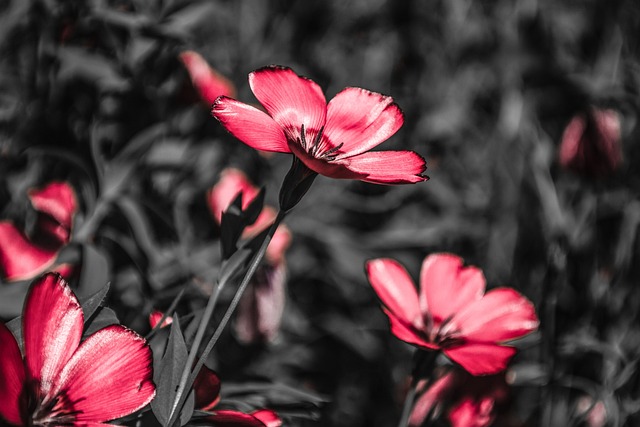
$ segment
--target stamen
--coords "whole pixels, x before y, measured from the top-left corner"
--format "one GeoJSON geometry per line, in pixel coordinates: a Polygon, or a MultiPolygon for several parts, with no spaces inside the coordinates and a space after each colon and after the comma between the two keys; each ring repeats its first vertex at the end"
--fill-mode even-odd
{"type": "Polygon", "coordinates": [[[329,161],[334,161],[337,156],[337,154],[332,154],[336,152],[344,145],[344,143],[340,143],[340,144],[332,148],[321,155],[322,158],[324,158],[329,161]]]}
{"type": "Polygon", "coordinates": [[[315,156],[318,150],[319,145],[321,141],[324,128],[324,126],[322,126],[318,132],[314,140],[313,145],[309,153],[313,156],[315,156]]]}
{"type": "Polygon", "coordinates": [[[306,138],[305,133],[305,127],[303,123],[301,126],[301,144],[304,149],[307,150],[306,138]]]}

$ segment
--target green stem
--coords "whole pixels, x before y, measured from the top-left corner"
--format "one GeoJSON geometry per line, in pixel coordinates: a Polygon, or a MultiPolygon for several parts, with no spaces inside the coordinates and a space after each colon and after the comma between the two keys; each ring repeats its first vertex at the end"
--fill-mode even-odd
{"type": "Polygon", "coordinates": [[[279,211],[274,222],[271,226],[258,251],[254,256],[248,269],[244,276],[240,285],[224,316],[192,371],[189,368],[195,360],[196,355],[217,301],[219,294],[225,283],[221,281],[212,294],[206,308],[186,363],[176,395],[169,421],[166,426],[172,426],[176,421],[188,394],[184,392],[191,388],[197,375],[208,355],[216,343],[234,311],[244,291],[257,269],[266,252],[268,246],[279,224],[284,218],[285,214],[283,211],[279,211]]]}

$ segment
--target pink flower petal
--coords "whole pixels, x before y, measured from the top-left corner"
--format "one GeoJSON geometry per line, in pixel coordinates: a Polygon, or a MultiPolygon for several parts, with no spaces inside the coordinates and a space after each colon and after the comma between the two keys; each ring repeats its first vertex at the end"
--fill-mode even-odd
{"type": "Polygon", "coordinates": [[[38,211],[46,214],[53,218],[60,225],[67,230],[71,230],[73,217],[77,209],[77,203],[75,193],[72,187],[67,182],[53,182],[40,189],[33,189],[29,191],[29,197],[34,208],[38,211]]]}
{"type": "MultiPolygon", "coordinates": [[[[429,179],[421,174],[427,169],[424,158],[412,151],[378,151],[376,152],[369,152],[330,163],[334,165],[341,164],[353,174],[360,175],[357,179],[367,182],[379,184],[403,184],[421,182],[429,179]]],[[[337,178],[344,178],[341,176],[335,176],[337,178]]],[[[328,176],[334,176],[322,173],[328,176]]]]}
{"type": "Polygon", "coordinates": [[[526,298],[513,289],[507,288],[498,288],[490,291],[481,299],[472,303],[458,313],[453,320],[460,329],[461,335],[466,339],[476,342],[501,342],[521,337],[537,329],[539,322],[533,304],[526,298]]]}
{"type": "Polygon", "coordinates": [[[242,208],[246,209],[251,202],[255,198],[259,191],[242,171],[234,168],[227,168],[222,171],[218,183],[212,187],[208,194],[208,201],[209,207],[217,223],[221,223],[222,214],[239,194],[243,193],[242,202],[242,208]]]}
{"type": "Polygon", "coordinates": [[[494,404],[494,400],[490,398],[485,398],[478,401],[468,398],[467,398],[451,409],[449,416],[452,427],[488,427],[492,424],[494,417],[493,410],[494,404]]]}
{"type": "Polygon", "coordinates": [[[404,320],[399,318],[385,307],[383,307],[383,312],[388,316],[390,323],[390,327],[391,333],[399,339],[413,345],[427,349],[436,350],[440,347],[432,343],[431,343],[421,336],[420,330],[408,323],[404,320]]]}
{"type": "Polygon", "coordinates": [[[193,387],[195,394],[195,408],[205,411],[210,411],[216,406],[220,399],[221,382],[217,374],[205,365],[203,365],[195,379],[193,387]]]}
{"type": "Polygon", "coordinates": [[[267,427],[261,420],[254,416],[237,411],[229,410],[220,410],[215,412],[215,414],[206,418],[206,420],[210,422],[217,427],[267,427]]]}
{"type": "Polygon", "coordinates": [[[76,422],[101,422],[129,415],[147,405],[155,395],[155,387],[152,381],[152,354],[144,339],[132,331],[120,325],[111,325],[100,330],[87,338],[79,347],[62,371],[56,383],[57,391],[66,396],[69,402],[73,402],[73,410],[78,411],[76,422]]]}
{"type": "Polygon", "coordinates": [[[289,68],[277,66],[269,66],[257,70],[249,74],[249,84],[256,97],[265,108],[269,114],[285,131],[290,139],[294,141],[299,138],[302,124],[310,137],[309,142],[325,124],[327,107],[324,95],[320,87],[312,80],[299,76],[289,68]]]}
{"type": "Polygon", "coordinates": [[[258,419],[267,427],[282,427],[282,421],[275,411],[265,409],[261,409],[251,413],[254,417],[258,419]]]}
{"type": "Polygon", "coordinates": [[[23,360],[17,343],[13,335],[5,325],[0,322],[0,425],[2,419],[14,425],[23,425],[20,408],[20,398],[25,380],[25,374],[23,360]]]}
{"type": "Polygon", "coordinates": [[[452,316],[456,316],[461,309],[481,298],[485,289],[485,280],[481,271],[474,267],[463,267],[463,260],[455,255],[447,254],[434,254],[425,258],[422,265],[420,281],[421,285],[420,302],[422,312],[429,316],[437,325],[452,316]]]}
{"type": "Polygon", "coordinates": [[[484,375],[495,374],[502,371],[506,368],[509,361],[516,353],[516,348],[494,344],[480,343],[466,343],[460,346],[445,349],[444,351],[447,356],[462,366],[466,370],[473,375],[484,375]]]}
{"type": "Polygon", "coordinates": [[[42,398],[48,394],[55,385],[58,374],[69,360],[80,343],[83,327],[83,312],[77,299],[64,279],[56,274],[48,273],[35,281],[30,288],[26,298],[23,314],[23,330],[25,363],[29,378],[40,384],[39,390],[42,398]]]}
{"type": "Polygon", "coordinates": [[[7,281],[13,281],[29,279],[42,272],[52,265],[58,255],[58,250],[46,249],[34,244],[20,231],[10,222],[3,221],[0,224],[0,267],[7,281]]]}
{"type": "Polygon", "coordinates": [[[224,96],[235,97],[235,88],[232,82],[210,67],[206,60],[199,54],[193,51],[185,51],[180,54],[179,57],[189,73],[191,79],[194,86],[205,103],[212,105],[218,96],[224,96]]]}
{"type": "Polygon", "coordinates": [[[247,145],[258,150],[288,153],[290,152],[285,135],[281,127],[273,119],[263,112],[247,104],[222,96],[215,101],[212,108],[212,114],[232,135],[247,145]]]}
{"type": "Polygon", "coordinates": [[[422,326],[422,318],[420,310],[417,292],[413,281],[403,266],[395,260],[382,258],[368,261],[366,264],[366,270],[369,281],[380,299],[384,305],[393,315],[407,324],[412,325],[419,330],[422,326]]]}
{"type": "Polygon", "coordinates": [[[352,159],[348,159],[341,162],[335,161],[331,162],[313,157],[298,144],[294,142],[290,142],[289,147],[292,153],[297,157],[311,170],[322,175],[336,179],[350,179],[365,180],[369,172],[357,172],[353,171],[348,168],[348,162],[352,159]]]}
{"type": "Polygon", "coordinates": [[[364,153],[386,140],[398,131],[404,121],[403,113],[390,97],[363,89],[350,87],[345,89],[336,95],[329,103],[327,107],[327,121],[324,134],[334,146],[344,143],[341,149],[342,154],[336,158],[340,159],[364,153]]]}

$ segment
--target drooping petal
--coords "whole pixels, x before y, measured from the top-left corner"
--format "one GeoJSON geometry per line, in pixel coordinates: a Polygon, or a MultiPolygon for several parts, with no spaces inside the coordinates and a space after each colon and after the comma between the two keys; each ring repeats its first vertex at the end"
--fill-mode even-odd
{"type": "Polygon", "coordinates": [[[473,375],[486,375],[498,373],[506,369],[508,362],[516,354],[516,348],[494,344],[480,343],[466,343],[460,346],[445,349],[444,351],[447,356],[462,366],[466,370],[473,375]]]}
{"type": "Polygon", "coordinates": [[[291,139],[295,141],[300,135],[302,124],[304,126],[310,142],[326,123],[326,100],[320,87],[312,80],[299,76],[289,68],[277,66],[269,66],[257,70],[249,74],[249,84],[255,96],[265,108],[271,117],[278,123],[291,139]]]}
{"type": "Polygon", "coordinates": [[[90,336],[80,345],[58,377],[56,391],[61,393],[73,404],[71,409],[78,411],[76,422],[101,422],[129,415],[147,405],[155,395],[155,387],[152,381],[152,354],[144,339],[132,331],[120,325],[111,325],[100,330],[90,336]]]}
{"type": "Polygon", "coordinates": [[[266,427],[266,425],[259,419],[253,415],[231,410],[220,410],[215,412],[215,414],[205,418],[206,424],[217,427],[266,427]]]}
{"type": "Polygon", "coordinates": [[[612,173],[619,167],[622,161],[622,152],[620,143],[621,135],[621,127],[620,116],[616,111],[608,109],[598,109],[592,108],[588,112],[574,116],[565,129],[559,149],[559,161],[562,166],[589,177],[598,177],[612,173]]]}
{"type": "Polygon", "coordinates": [[[178,56],[186,68],[193,84],[203,101],[209,105],[212,105],[218,96],[224,96],[235,97],[235,88],[232,82],[212,68],[202,56],[196,52],[192,51],[184,51],[178,56]]]}
{"type": "Polygon", "coordinates": [[[233,168],[226,168],[221,172],[219,182],[211,188],[208,194],[208,201],[209,207],[217,223],[221,223],[222,214],[239,194],[242,193],[242,209],[246,209],[259,192],[258,188],[254,186],[245,174],[241,170],[233,168]]]}
{"type": "Polygon", "coordinates": [[[449,413],[449,417],[452,427],[489,427],[492,423],[495,417],[493,410],[495,401],[490,398],[484,398],[478,401],[470,398],[465,398],[460,403],[453,407],[449,413]]]}
{"type": "Polygon", "coordinates": [[[368,261],[366,264],[366,270],[369,281],[383,304],[394,316],[408,324],[418,327],[422,327],[422,318],[420,310],[417,291],[413,281],[403,266],[393,259],[388,259],[382,258],[368,261]]]}
{"type": "Polygon", "coordinates": [[[423,261],[420,280],[421,285],[420,302],[422,312],[428,315],[437,325],[451,316],[456,316],[461,309],[481,298],[486,286],[483,273],[475,267],[463,267],[463,259],[451,254],[432,254],[423,261]]]}
{"type": "Polygon", "coordinates": [[[399,339],[413,345],[424,348],[434,350],[439,349],[439,346],[432,343],[421,336],[420,331],[413,325],[408,323],[404,320],[399,318],[385,307],[383,307],[383,312],[388,316],[390,323],[390,327],[391,333],[399,339]]]}
{"type": "Polygon", "coordinates": [[[258,419],[267,427],[278,427],[282,426],[282,422],[281,418],[277,414],[277,413],[271,410],[265,409],[261,409],[251,413],[254,417],[258,419]]]}
{"type": "MultiPolygon", "coordinates": [[[[420,155],[412,151],[378,151],[376,152],[369,152],[361,154],[341,160],[337,160],[331,163],[335,165],[341,164],[353,174],[361,176],[356,178],[366,182],[391,185],[394,184],[403,184],[421,182],[429,179],[422,175],[426,168],[426,162],[420,155]]],[[[342,178],[340,175],[335,178],[342,178]]]]}
{"type": "Polygon", "coordinates": [[[386,140],[398,131],[404,121],[403,113],[391,97],[359,88],[350,87],[340,91],[327,105],[327,121],[324,133],[334,146],[344,143],[338,159],[349,157],[366,152],[386,140]]]}
{"type": "Polygon", "coordinates": [[[23,425],[23,421],[20,408],[20,398],[25,382],[25,374],[23,360],[17,343],[14,337],[7,327],[2,323],[0,323],[0,418],[14,425],[23,425]]]}
{"type": "Polygon", "coordinates": [[[28,194],[32,204],[37,211],[44,213],[50,216],[61,226],[67,230],[71,230],[74,215],[77,209],[77,203],[75,193],[72,187],[67,182],[53,182],[40,189],[31,189],[28,194]]]}
{"type": "Polygon", "coordinates": [[[431,383],[425,391],[418,396],[411,412],[408,423],[409,427],[418,427],[422,426],[427,417],[439,409],[450,397],[455,391],[455,388],[458,382],[457,378],[454,373],[456,371],[450,371],[431,383]]]}
{"type": "Polygon", "coordinates": [[[236,335],[240,341],[245,343],[266,342],[273,340],[278,334],[284,310],[286,299],[286,264],[282,262],[274,265],[266,264],[260,266],[243,296],[238,307],[234,328],[236,335]]]}
{"type": "Polygon", "coordinates": [[[283,129],[267,114],[247,104],[222,96],[215,101],[212,108],[212,114],[232,135],[247,145],[258,150],[287,153],[290,152],[283,129]]]}
{"type": "Polygon", "coordinates": [[[217,374],[205,365],[203,365],[197,375],[194,382],[193,387],[195,394],[195,408],[205,411],[210,411],[216,406],[220,399],[221,382],[217,374]]]}
{"type": "MultiPolygon", "coordinates": [[[[291,243],[292,237],[291,232],[287,226],[281,223],[277,229],[267,249],[266,257],[269,262],[273,264],[278,264],[284,262],[284,256],[291,243]]],[[[271,224],[275,218],[275,211],[271,210],[273,214],[273,218],[268,222],[271,224]]],[[[265,207],[264,212],[266,212],[269,207],[265,207]]]]}
{"type": "Polygon", "coordinates": [[[487,292],[482,299],[476,301],[464,308],[455,316],[454,321],[459,328],[462,336],[470,341],[483,342],[501,342],[521,337],[537,329],[539,322],[533,304],[526,298],[511,288],[498,288],[487,292]]]}
{"type": "Polygon", "coordinates": [[[58,254],[57,250],[43,248],[33,243],[20,231],[11,222],[3,221],[0,224],[0,267],[7,281],[12,281],[23,280],[34,277],[44,271],[53,264],[58,254]]]}
{"type": "Polygon", "coordinates": [[[83,312],[77,299],[64,279],[59,275],[52,273],[48,273],[35,281],[30,288],[25,301],[22,323],[24,344],[25,364],[29,378],[39,384],[39,393],[41,397],[46,396],[55,385],[57,376],[76,350],[80,342],[83,328],[83,312]]]}

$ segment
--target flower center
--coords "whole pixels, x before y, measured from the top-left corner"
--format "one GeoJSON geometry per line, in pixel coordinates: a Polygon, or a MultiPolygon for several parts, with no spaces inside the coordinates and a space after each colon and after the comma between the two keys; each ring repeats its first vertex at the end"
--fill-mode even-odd
{"type": "Polygon", "coordinates": [[[345,144],[343,143],[332,147],[323,136],[324,126],[321,127],[313,140],[308,143],[306,137],[305,127],[302,123],[301,128],[300,137],[296,139],[298,143],[312,157],[326,161],[331,161],[335,160],[338,154],[335,153],[345,144]]]}
{"type": "Polygon", "coordinates": [[[73,410],[73,405],[64,394],[60,393],[50,400],[46,398],[39,402],[32,414],[30,426],[37,426],[50,427],[59,426],[71,426],[75,424],[77,416],[80,412],[73,410]]]}
{"type": "Polygon", "coordinates": [[[442,348],[458,345],[463,341],[460,331],[452,320],[453,320],[453,316],[449,316],[438,324],[431,318],[428,319],[428,324],[427,328],[429,340],[442,348]]]}

